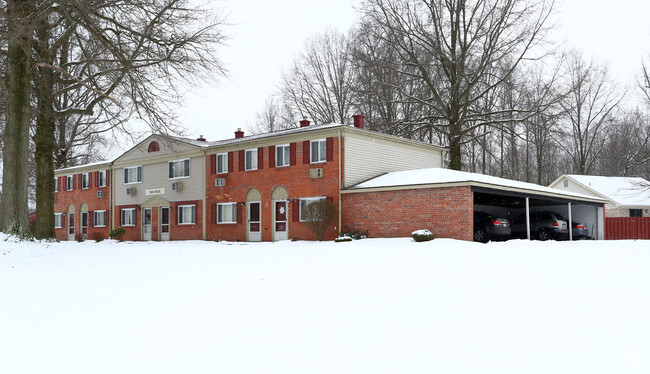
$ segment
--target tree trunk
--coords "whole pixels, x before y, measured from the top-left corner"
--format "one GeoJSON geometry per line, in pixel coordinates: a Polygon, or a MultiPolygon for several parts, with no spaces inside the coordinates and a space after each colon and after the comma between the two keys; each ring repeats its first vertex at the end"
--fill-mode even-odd
{"type": "Polygon", "coordinates": [[[30,99],[30,57],[27,53],[30,49],[28,26],[20,23],[28,18],[31,0],[8,0],[7,5],[8,33],[9,37],[8,43],[6,69],[6,93],[7,97],[6,110],[6,123],[3,137],[4,143],[3,156],[3,192],[0,207],[2,214],[0,218],[0,229],[6,233],[10,233],[25,237],[30,235],[28,219],[28,165],[29,151],[30,99]]]}

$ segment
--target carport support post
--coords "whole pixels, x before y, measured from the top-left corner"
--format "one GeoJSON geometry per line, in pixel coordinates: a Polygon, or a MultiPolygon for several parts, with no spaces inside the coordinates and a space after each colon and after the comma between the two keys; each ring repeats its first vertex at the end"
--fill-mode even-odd
{"type": "Polygon", "coordinates": [[[572,233],[572,226],[573,228],[572,221],[572,215],[571,202],[569,202],[568,205],[568,217],[569,223],[568,221],[569,240],[571,241],[573,240],[572,233]]]}
{"type": "Polygon", "coordinates": [[[531,239],[530,226],[530,221],[529,202],[529,197],[526,197],[526,221],[527,235],[527,239],[529,240],[531,239]]]}

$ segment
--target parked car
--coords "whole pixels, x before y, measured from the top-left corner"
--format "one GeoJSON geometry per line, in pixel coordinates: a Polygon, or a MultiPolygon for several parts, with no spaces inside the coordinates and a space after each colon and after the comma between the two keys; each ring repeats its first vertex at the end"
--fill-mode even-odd
{"type": "Polygon", "coordinates": [[[588,228],[586,224],[582,223],[573,222],[572,235],[573,239],[586,239],[590,238],[590,236],[588,228]]]}
{"type": "Polygon", "coordinates": [[[508,239],[511,235],[510,221],[504,218],[499,218],[486,212],[476,211],[474,213],[474,241],[485,243],[491,240],[503,240],[508,239]]]}
{"type": "MultiPolygon", "coordinates": [[[[568,236],[568,225],[561,215],[551,211],[539,211],[535,212],[530,212],[530,225],[531,237],[539,240],[562,239],[568,236]]],[[[521,215],[514,218],[512,226],[513,235],[519,237],[526,237],[527,230],[526,223],[526,215],[521,215]]]]}

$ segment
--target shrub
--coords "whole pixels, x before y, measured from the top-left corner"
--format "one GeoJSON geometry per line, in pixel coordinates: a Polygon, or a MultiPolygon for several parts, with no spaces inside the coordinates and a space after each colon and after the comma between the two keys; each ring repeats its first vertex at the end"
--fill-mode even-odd
{"type": "Polygon", "coordinates": [[[345,227],[343,231],[339,233],[339,236],[348,236],[356,240],[360,239],[364,239],[368,237],[368,230],[364,230],[358,229],[351,227],[345,227]]]}
{"type": "Polygon", "coordinates": [[[83,234],[79,233],[78,233],[76,234],[75,235],[75,240],[78,242],[84,242],[85,240],[85,236],[83,234]]]}
{"type": "Polygon", "coordinates": [[[345,235],[343,236],[342,236],[335,238],[335,242],[337,243],[341,242],[345,242],[352,241],[353,239],[352,237],[345,235]]]}
{"type": "Polygon", "coordinates": [[[118,239],[116,240],[122,241],[122,238],[126,231],[124,228],[120,227],[113,230],[109,233],[109,237],[113,239],[118,239]]]}
{"type": "Polygon", "coordinates": [[[91,236],[92,239],[96,241],[94,242],[100,242],[104,240],[105,239],[102,233],[96,232],[94,232],[91,236]]]}
{"type": "Polygon", "coordinates": [[[323,241],[328,228],[330,228],[334,222],[337,216],[337,209],[334,204],[326,200],[319,200],[311,203],[306,206],[302,213],[306,221],[305,223],[314,234],[319,241],[323,241]]]}
{"type": "Polygon", "coordinates": [[[429,241],[434,239],[434,236],[432,232],[427,229],[422,229],[424,230],[419,230],[412,232],[412,236],[413,238],[416,242],[420,242],[429,241]]]}

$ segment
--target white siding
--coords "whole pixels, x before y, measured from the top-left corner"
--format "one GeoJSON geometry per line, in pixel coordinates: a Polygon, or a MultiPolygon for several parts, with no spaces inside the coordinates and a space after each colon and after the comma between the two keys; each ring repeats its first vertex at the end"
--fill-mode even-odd
{"type": "Polygon", "coordinates": [[[118,158],[115,162],[133,161],[145,158],[156,157],[164,155],[171,155],[183,152],[196,150],[197,147],[189,144],[156,136],[151,136],[146,140],[134,147],[118,158]],[[159,145],[159,151],[152,152],[148,152],[149,143],[156,141],[159,145]]]}
{"type": "MultiPolygon", "coordinates": [[[[190,159],[190,178],[169,179],[168,168],[168,161],[160,162],[146,165],[142,165],[142,183],[124,185],[124,168],[116,168],[114,173],[115,193],[115,205],[141,204],[152,197],[145,194],[146,189],[152,189],[165,188],[165,193],[158,196],[170,201],[201,200],[203,196],[203,175],[205,171],[204,157],[194,157],[190,159]],[[180,182],[184,185],[182,191],[172,191],[172,183],[180,182]],[[126,188],[136,187],[137,191],[135,196],[126,195],[126,188]]],[[[171,154],[169,161],[179,159],[171,154]]],[[[131,166],[140,166],[136,164],[131,166]]]]}
{"type": "Polygon", "coordinates": [[[442,151],[433,147],[429,149],[424,146],[411,145],[394,142],[389,142],[373,138],[364,139],[346,135],[344,142],[345,151],[344,178],[345,187],[351,186],[384,173],[388,172],[437,167],[442,167],[442,151]]]}

